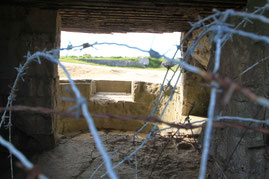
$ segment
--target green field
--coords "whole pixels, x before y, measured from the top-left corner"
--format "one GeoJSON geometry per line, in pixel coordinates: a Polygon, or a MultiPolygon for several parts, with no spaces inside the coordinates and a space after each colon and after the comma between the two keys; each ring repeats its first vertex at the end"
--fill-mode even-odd
{"type": "MultiPolygon", "coordinates": [[[[75,63],[91,65],[102,66],[108,66],[106,65],[102,65],[91,63],[86,62],[77,60],[78,59],[92,59],[99,60],[97,59],[104,60],[122,60],[135,61],[139,61],[139,57],[123,57],[119,56],[105,57],[93,57],[89,55],[86,55],[82,56],[62,56],[60,57],[60,61],[63,62],[75,63]]],[[[147,65],[146,69],[166,69],[164,68],[159,67],[164,60],[165,59],[159,59],[150,57],[146,57],[150,60],[149,65],[147,65]]],[[[122,68],[145,68],[138,66],[133,66],[131,67],[119,67],[122,68]]]]}

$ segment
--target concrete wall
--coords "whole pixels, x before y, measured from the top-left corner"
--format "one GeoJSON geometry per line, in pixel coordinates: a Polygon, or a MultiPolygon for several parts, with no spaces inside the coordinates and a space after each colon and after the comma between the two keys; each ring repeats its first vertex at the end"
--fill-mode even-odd
{"type": "MultiPolygon", "coordinates": [[[[211,155],[218,160],[213,162],[213,165],[211,174],[212,178],[223,178],[225,177],[221,174],[225,172],[226,178],[256,178],[258,179],[269,178],[269,170],[268,149],[269,145],[268,140],[269,139],[268,135],[253,131],[228,128],[214,129],[211,150],[211,155]]],[[[230,40],[223,46],[221,59],[222,61],[219,73],[219,76],[224,77],[228,77],[235,80],[240,85],[248,88],[256,94],[268,98],[269,90],[269,71],[268,69],[269,63],[267,59],[242,76],[238,78],[238,75],[247,68],[263,58],[268,57],[269,53],[269,45],[259,41],[255,41],[248,38],[240,37],[234,34],[232,41],[230,40]]],[[[252,102],[245,96],[235,93],[227,106],[218,106],[218,111],[222,111],[222,115],[248,117],[263,120],[268,119],[268,110],[252,102]]],[[[252,32],[261,35],[269,36],[269,25],[257,21],[253,21],[241,29],[248,32],[252,32]]],[[[264,5],[267,1],[260,1],[250,0],[248,3],[248,8],[251,12],[254,11],[254,7],[259,7],[264,5]]],[[[241,20],[233,18],[229,23],[238,24],[241,20]]],[[[252,127],[264,127],[261,125],[243,123],[252,127]]],[[[264,16],[268,17],[269,13],[266,10],[264,16]]],[[[221,99],[222,95],[218,97],[221,99]]]]}
{"type": "Polygon", "coordinates": [[[96,91],[101,92],[112,92],[127,93],[131,93],[132,91],[132,82],[130,81],[120,81],[98,80],[99,81],[95,81],[95,83],[96,91]]]}
{"type": "MultiPolygon", "coordinates": [[[[25,57],[28,51],[32,53],[39,50],[55,48],[59,46],[60,38],[60,20],[56,10],[44,10],[32,8],[28,8],[13,6],[0,6],[0,52],[1,56],[0,61],[0,106],[5,106],[10,90],[10,88],[14,81],[17,72],[14,68],[24,63],[26,59],[25,57]]],[[[12,104],[17,105],[40,106],[50,108],[54,108],[57,102],[56,98],[57,94],[57,87],[58,81],[57,66],[49,62],[44,62],[44,59],[41,66],[34,62],[27,70],[27,73],[24,77],[25,81],[24,83],[20,82],[17,91],[16,101],[12,104]]],[[[25,113],[19,112],[21,113],[13,113],[13,129],[13,144],[23,151],[26,152],[31,152],[49,149],[54,146],[54,132],[55,128],[53,115],[35,114],[25,113]]],[[[1,135],[6,136],[8,130],[0,129],[1,135]]]]}
{"type": "MultiPolygon", "coordinates": [[[[201,78],[200,76],[187,71],[184,71],[182,75],[181,81],[182,85],[181,91],[182,97],[182,114],[187,116],[194,103],[194,107],[192,111],[192,115],[203,116],[207,116],[207,110],[209,102],[209,89],[205,87],[206,81],[201,78]]],[[[188,63],[199,68],[206,70],[211,54],[211,44],[209,40],[209,36],[204,36],[198,44],[198,46],[189,58],[188,63]]],[[[184,42],[183,46],[190,48],[193,42],[195,42],[202,30],[197,30],[192,32],[188,38],[184,42]]],[[[185,33],[182,33],[181,39],[184,37],[185,33]]],[[[184,55],[186,51],[183,51],[184,55]]]]}
{"type": "MultiPolygon", "coordinates": [[[[160,84],[157,84],[142,82],[110,81],[101,81],[82,80],[76,81],[77,87],[81,90],[82,94],[88,101],[89,107],[89,111],[93,114],[111,114],[120,115],[141,116],[145,116],[149,115],[152,111],[155,105],[156,100],[160,89],[160,84]],[[109,86],[118,87],[118,89],[112,88],[113,92],[117,92],[118,91],[122,93],[125,89],[126,94],[132,95],[132,100],[121,100],[117,101],[113,100],[92,100],[94,93],[99,93],[98,89],[102,89],[103,87],[107,86],[106,91],[109,91],[108,83],[109,86]],[[130,82],[132,89],[131,93],[127,85],[130,82]],[[96,88],[96,91],[94,90],[91,89],[96,88]],[[97,84],[97,87],[93,87],[97,84]]],[[[130,131],[135,131],[141,127],[145,123],[141,121],[125,121],[117,119],[106,119],[94,118],[97,129],[112,129],[130,131]]],[[[65,118],[59,117],[57,121],[57,132],[63,134],[65,133],[83,130],[88,130],[88,128],[85,120],[81,119],[65,118]]],[[[164,115],[163,119],[170,122],[180,122],[181,118],[181,113],[180,98],[179,89],[177,89],[173,99],[169,105],[164,115]]],[[[67,96],[69,95],[65,89],[67,84],[64,80],[60,83],[59,92],[60,96],[67,96]]],[[[67,110],[73,104],[62,100],[59,104],[58,109],[62,111],[67,110]]],[[[169,90],[165,95],[163,101],[159,104],[160,110],[156,114],[156,116],[159,116],[161,111],[164,107],[165,102],[168,98],[171,90],[169,90]]],[[[145,129],[144,133],[150,130],[150,126],[145,129]]],[[[164,127],[162,124],[158,127],[164,127]]]]}

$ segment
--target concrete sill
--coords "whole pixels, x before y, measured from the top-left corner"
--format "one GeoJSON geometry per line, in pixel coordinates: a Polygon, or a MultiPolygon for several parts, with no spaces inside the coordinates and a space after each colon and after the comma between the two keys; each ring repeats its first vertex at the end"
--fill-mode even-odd
{"type": "Polygon", "coordinates": [[[133,97],[133,95],[129,93],[112,92],[97,92],[97,93],[89,99],[92,101],[107,101],[120,102],[124,101],[125,102],[134,102],[133,97]]]}

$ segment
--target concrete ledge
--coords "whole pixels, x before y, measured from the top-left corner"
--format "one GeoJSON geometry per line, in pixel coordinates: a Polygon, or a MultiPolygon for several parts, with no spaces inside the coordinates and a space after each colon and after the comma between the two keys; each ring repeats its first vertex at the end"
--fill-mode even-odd
{"type": "Polygon", "coordinates": [[[128,93],[124,93],[110,92],[97,92],[97,93],[89,99],[92,101],[102,101],[107,102],[105,101],[121,102],[119,101],[125,102],[123,101],[130,102],[134,102],[133,99],[133,95],[128,93]]]}

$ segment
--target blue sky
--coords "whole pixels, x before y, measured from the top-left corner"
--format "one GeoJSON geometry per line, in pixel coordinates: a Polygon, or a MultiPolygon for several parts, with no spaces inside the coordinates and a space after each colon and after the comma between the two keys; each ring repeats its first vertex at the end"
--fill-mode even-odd
{"type": "MultiPolygon", "coordinates": [[[[178,45],[180,41],[180,32],[156,34],[157,33],[124,33],[102,34],[91,34],[83,33],[69,32],[61,31],[61,47],[67,47],[70,42],[73,46],[80,45],[84,43],[105,42],[113,42],[117,43],[126,44],[130,46],[138,47],[145,50],[149,50],[151,48],[156,51],[163,55],[165,52],[168,57],[172,57],[176,50],[176,45],[178,45]]],[[[93,56],[126,56],[130,57],[143,56],[150,56],[146,53],[124,47],[112,45],[105,45],[99,46],[99,45],[95,48],[89,48],[81,50],[63,51],[61,52],[61,56],[69,55],[73,55],[80,56],[86,54],[90,54],[93,56]]],[[[181,53],[178,53],[177,57],[180,57],[181,53]]]]}

